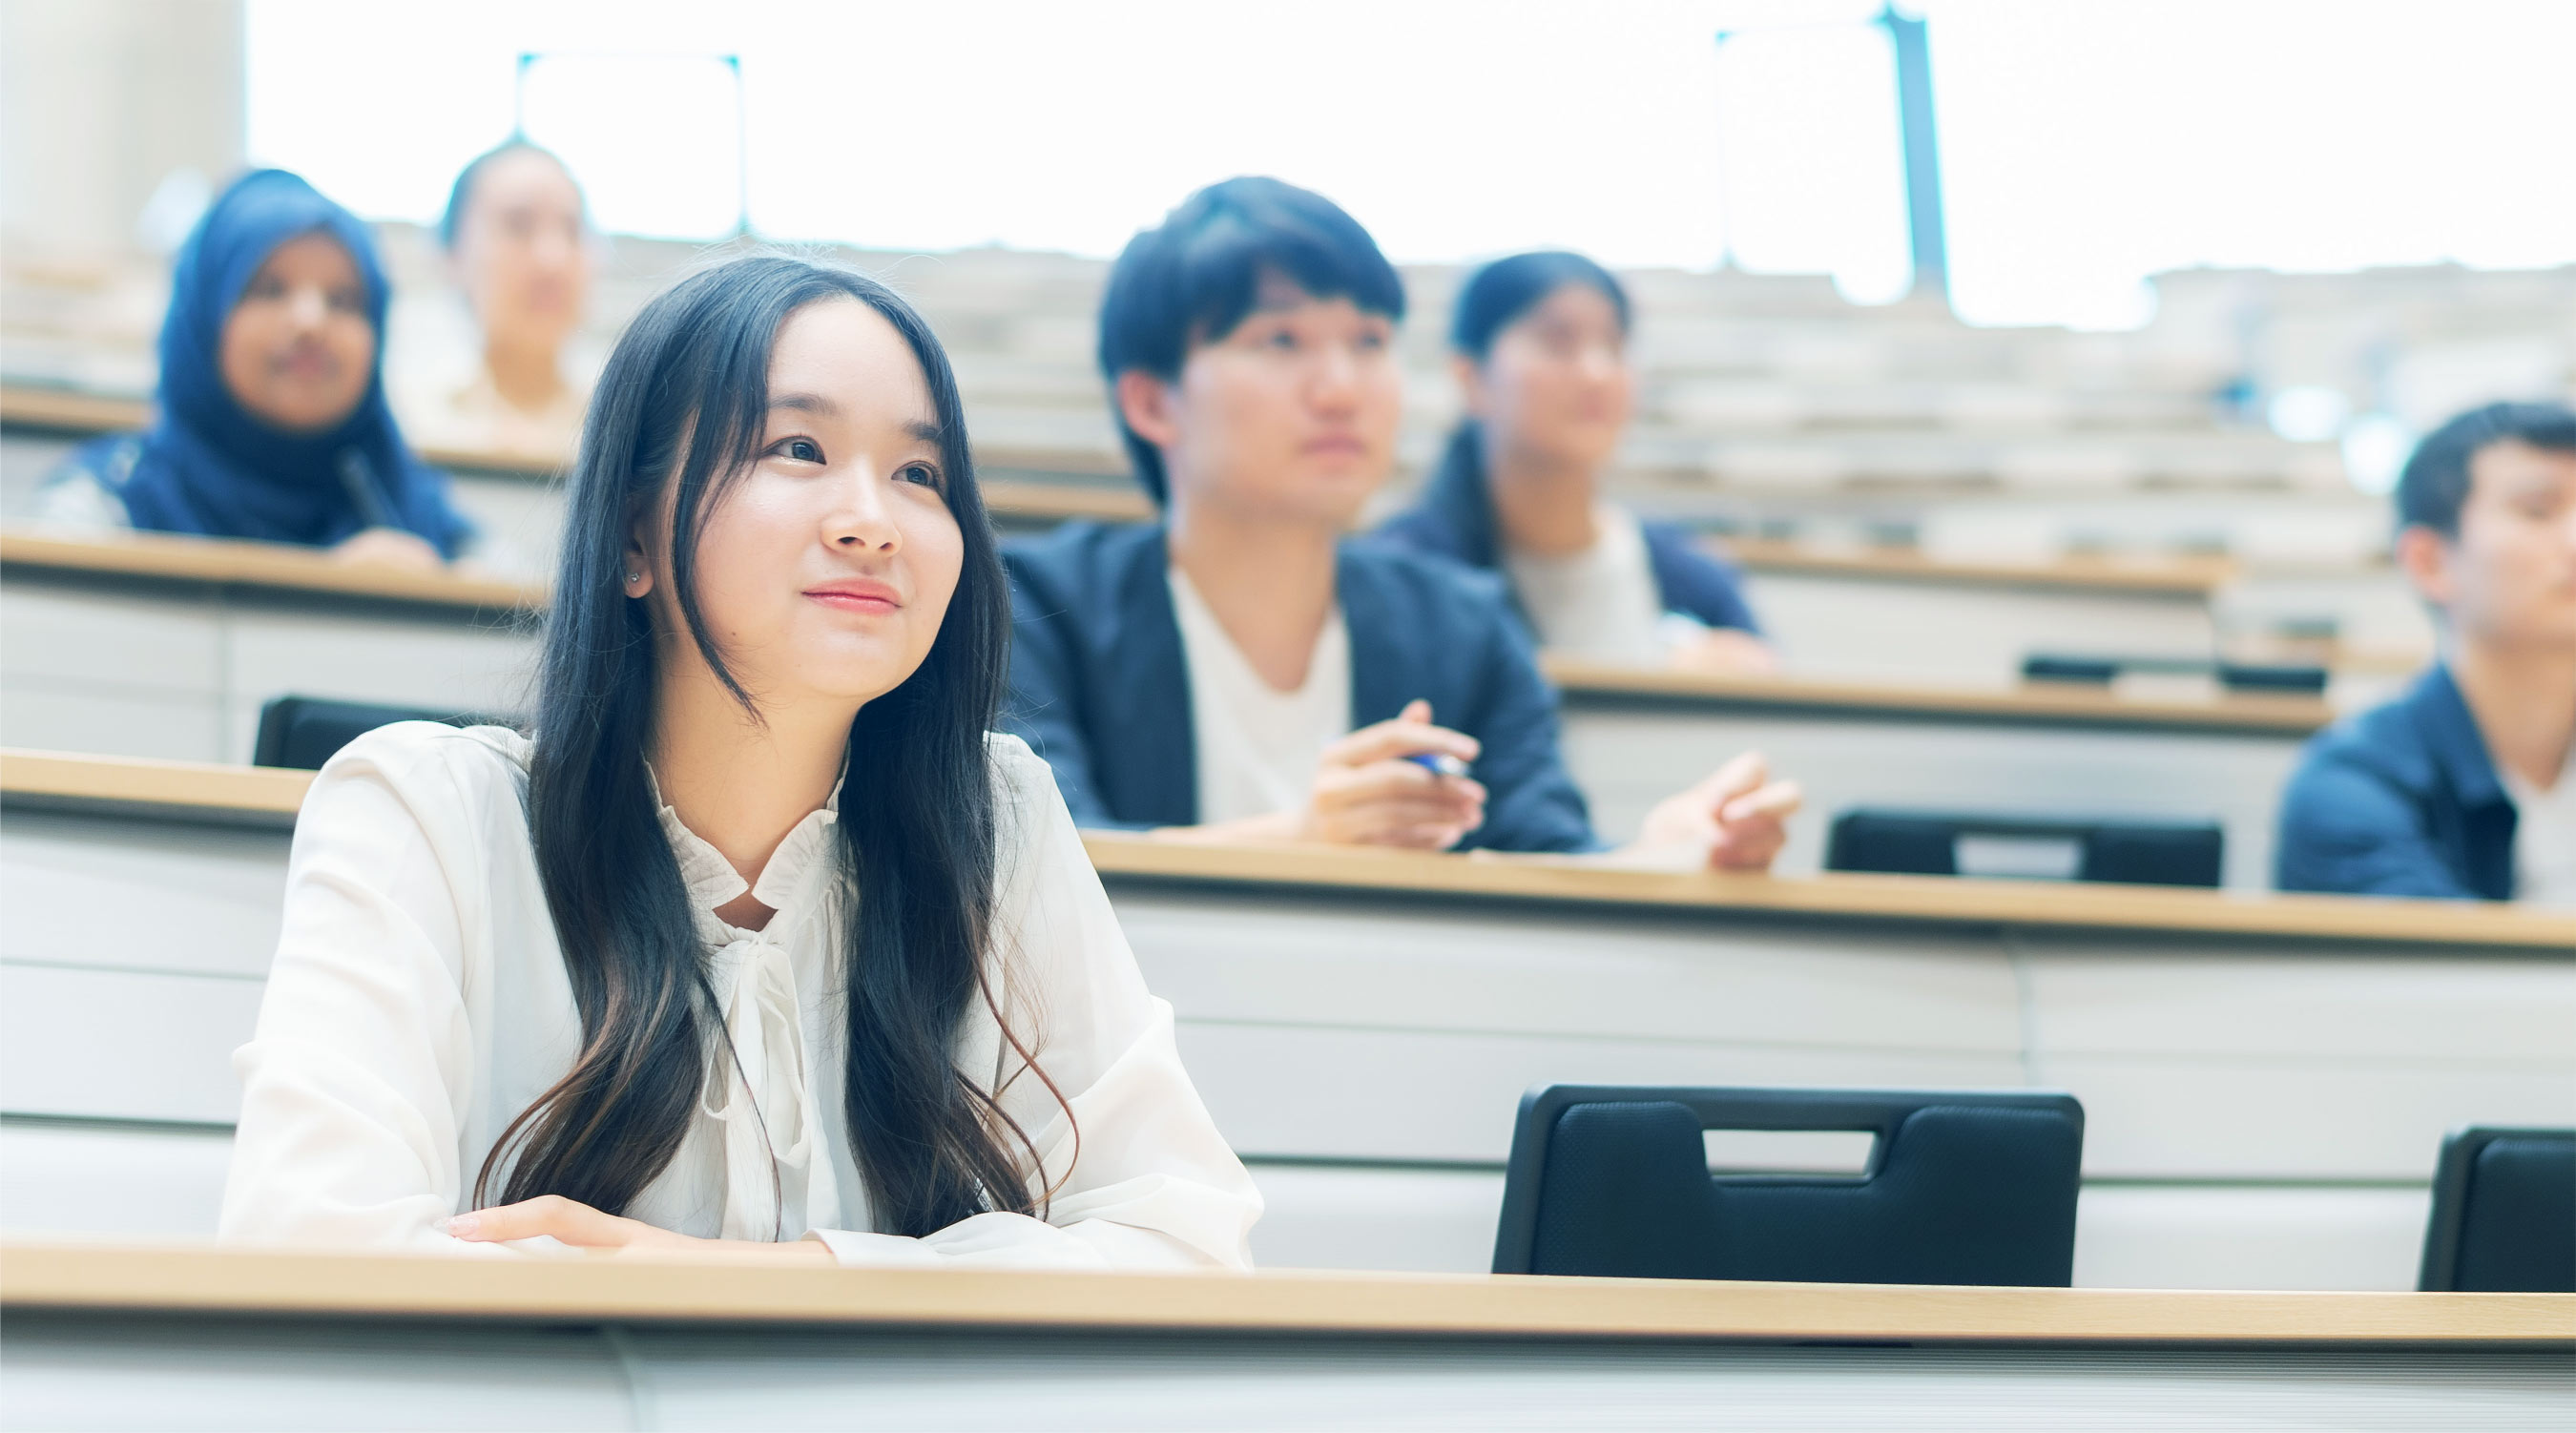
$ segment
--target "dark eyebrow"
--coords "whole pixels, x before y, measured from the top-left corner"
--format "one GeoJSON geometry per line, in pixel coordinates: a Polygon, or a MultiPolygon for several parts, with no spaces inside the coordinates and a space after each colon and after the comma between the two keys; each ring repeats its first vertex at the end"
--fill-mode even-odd
{"type": "Polygon", "coordinates": [[[940,425],[934,422],[915,421],[906,425],[907,434],[917,440],[937,446],[944,442],[944,431],[940,425]]]}
{"type": "Polygon", "coordinates": [[[840,412],[838,405],[826,398],[808,393],[787,393],[773,397],[768,405],[771,410],[788,409],[825,417],[838,417],[840,412]]]}

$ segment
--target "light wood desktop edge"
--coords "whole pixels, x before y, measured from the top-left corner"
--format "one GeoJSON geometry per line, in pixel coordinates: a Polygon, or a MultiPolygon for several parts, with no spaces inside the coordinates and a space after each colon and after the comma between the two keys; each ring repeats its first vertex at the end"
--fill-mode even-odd
{"type": "MultiPolygon", "coordinates": [[[[1785,542],[1743,537],[1719,545],[1734,563],[1756,573],[1831,575],[1901,582],[2103,591],[2204,600],[2238,575],[2235,564],[2224,558],[2132,564],[2074,559],[2025,563],[1960,561],[1900,551],[1824,552],[1785,542]]],[[[994,477],[983,484],[986,505],[997,518],[1042,521],[1084,518],[1115,522],[1148,520],[1156,511],[1143,494],[1126,487],[994,477]]],[[[135,398],[20,385],[0,385],[0,421],[85,434],[132,430],[150,421],[150,403],[135,398]]],[[[556,479],[568,465],[568,455],[469,449],[431,444],[422,446],[423,459],[444,468],[538,481],[556,479]]],[[[978,467],[1105,478],[1124,475],[1122,460],[1090,451],[1021,450],[986,446],[977,452],[978,467]]]]}
{"type": "Polygon", "coordinates": [[[1902,548],[1847,551],[1826,550],[1794,542],[1748,537],[1710,539],[1710,547],[1743,569],[1759,573],[1847,577],[1894,582],[2111,592],[2204,602],[2243,574],[2239,564],[2226,557],[2168,558],[2139,562],[2071,557],[2025,561],[1984,561],[1934,556],[1902,548]]]}
{"type": "MultiPolygon", "coordinates": [[[[1305,845],[1184,845],[1124,833],[1086,832],[1087,853],[1103,877],[1678,910],[1728,910],[1802,917],[2130,930],[2536,949],[2576,955],[2576,918],[2507,906],[1835,873],[1792,878],[1625,869],[1581,857],[1461,856],[1305,845]]],[[[0,795],[76,805],[133,806],[290,821],[312,776],[299,771],[0,748],[0,795]]]]}
{"type": "Polygon", "coordinates": [[[1885,713],[1893,716],[2046,722],[2309,735],[2329,724],[2336,714],[2324,700],[2304,697],[2234,695],[2198,701],[2132,697],[2081,684],[2033,684],[1994,690],[1863,683],[1774,674],[1720,676],[1619,666],[1542,653],[1541,667],[1573,706],[1603,699],[1678,701],[1717,707],[1760,707],[1885,713]]]}
{"type": "Polygon", "coordinates": [[[519,612],[542,611],[548,597],[543,586],[490,577],[337,561],[325,555],[276,544],[139,532],[104,540],[68,537],[39,530],[0,528],[0,565],[164,581],[191,581],[333,595],[432,606],[519,612]]]}
{"type": "Polygon", "coordinates": [[[17,1317],[36,1310],[502,1320],[1032,1327],[1175,1331],[1670,1339],[1751,1342],[1800,1339],[2039,1344],[2449,1344],[2549,1346],[2576,1344],[2576,1295],[2269,1293],[1830,1285],[1281,1271],[1247,1275],[813,1269],[717,1260],[459,1260],[433,1256],[14,1242],[0,1247],[0,1304],[17,1317]]]}

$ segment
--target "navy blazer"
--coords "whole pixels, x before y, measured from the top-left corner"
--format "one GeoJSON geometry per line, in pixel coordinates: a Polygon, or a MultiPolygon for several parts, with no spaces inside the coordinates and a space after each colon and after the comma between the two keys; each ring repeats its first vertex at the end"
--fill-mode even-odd
{"type": "MultiPolygon", "coordinates": [[[[1015,619],[1005,726],[1046,759],[1078,826],[1137,829],[1198,824],[1195,745],[1185,650],[1170,596],[1166,537],[1161,525],[1116,526],[1073,521],[1042,537],[1005,545],[1015,619]]],[[[1352,729],[1395,717],[1414,698],[1428,699],[1437,723],[1478,739],[1482,751],[1471,773],[1488,791],[1486,819],[1458,847],[1563,852],[1597,847],[1583,798],[1564,768],[1558,750],[1557,694],[1539,672],[1520,627],[1491,583],[1463,570],[1359,538],[1342,543],[1336,561],[1337,594],[1350,636],[1352,729]]]]}
{"type": "Polygon", "coordinates": [[[2393,702],[2337,724],[2311,741],[2283,796],[2276,853],[2276,884],[2283,889],[2417,897],[2510,899],[2515,891],[2513,843],[2518,816],[2496,773],[2482,735],[2446,666],[2435,665],[2393,702]]]}
{"type": "MultiPolygon", "coordinates": [[[[1464,458],[1463,436],[1454,440],[1417,505],[1395,516],[1377,530],[1376,536],[1418,551],[1500,575],[1502,563],[1498,521],[1480,463],[1464,458]]],[[[1758,635],[1760,627],[1741,590],[1741,577],[1735,566],[1697,542],[1688,530],[1670,523],[1640,522],[1648,557],[1663,610],[1684,613],[1711,627],[1740,629],[1758,635]]]]}

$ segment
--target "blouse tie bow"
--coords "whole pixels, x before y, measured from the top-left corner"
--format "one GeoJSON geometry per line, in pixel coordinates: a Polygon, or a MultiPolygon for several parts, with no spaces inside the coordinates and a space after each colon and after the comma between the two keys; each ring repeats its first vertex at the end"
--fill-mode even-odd
{"type": "Polygon", "coordinates": [[[721,1238],[760,1241],[799,1237],[817,1221],[837,1218],[839,1207],[836,1182],[816,1100],[807,1077],[809,1065],[793,969],[787,949],[756,932],[736,939],[714,954],[718,988],[724,992],[723,1025],[732,1051],[716,1050],[702,1110],[721,1127],[726,1176],[721,1238]],[[788,1197],[801,1181],[802,1200],[788,1197]]]}

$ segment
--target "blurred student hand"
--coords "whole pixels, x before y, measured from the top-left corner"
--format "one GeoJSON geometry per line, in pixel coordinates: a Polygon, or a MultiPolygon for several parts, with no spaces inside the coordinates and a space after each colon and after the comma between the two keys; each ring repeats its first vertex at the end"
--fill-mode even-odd
{"type": "Polygon", "coordinates": [[[1698,855],[1698,863],[1710,869],[1757,871],[1767,870],[1786,840],[1785,819],[1797,809],[1803,797],[1795,781],[1772,781],[1764,758],[1756,752],[1738,756],[1695,785],[1658,803],[1649,813],[1633,848],[1657,852],[1684,851],[1698,855]]]}
{"type": "Polygon", "coordinates": [[[1307,807],[1296,824],[1296,839],[1343,844],[1387,845],[1444,851],[1483,822],[1487,790],[1469,777],[1441,775],[1406,757],[1425,754],[1446,755],[1471,764],[1481,749],[1475,738],[1432,724],[1430,704],[1416,699],[1395,718],[1359,729],[1326,748],[1318,765],[1307,807]]]}
{"type": "Polygon", "coordinates": [[[436,548],[416,534],[392,528],[371,527],[353,534],[328,550],[335,560],[346,563],[388,566],[416,570],[438,570],[446,564],[436,548]]]}

